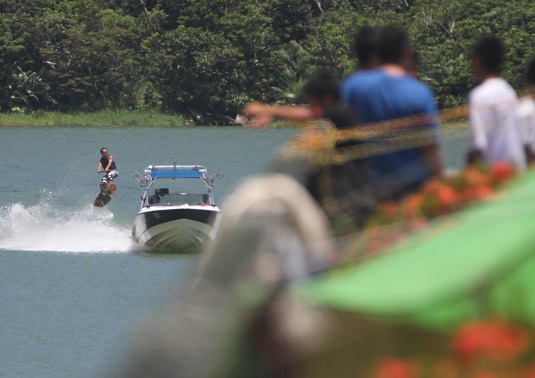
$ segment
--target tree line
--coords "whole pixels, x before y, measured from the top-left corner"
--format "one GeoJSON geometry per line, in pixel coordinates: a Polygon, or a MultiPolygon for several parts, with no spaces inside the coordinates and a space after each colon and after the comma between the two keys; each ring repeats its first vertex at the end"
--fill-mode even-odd
{"type": "Polygon", "coordinates": [[[152,109],[180,115],[196,124],[230,124],[245,102],[252,100],[279,103],[298,103],[300,85],[316,70],[330,71],[341,79],[358,67],[352,49],[355,34],[361,27],[396,23],[406,29],[419,56],[420,78],[434,90],[440,107],[445,108],[463,104],[470,88],[475,84],[470,74],[468,60],[471,46],[478,37],[492,33],[503,39],[508,51],[503,75],[516,89],[526,86],[525,71],[529,61],[535,57],[535,9],[529,0],[502,1],[492,0],[469,1],[457,0],[94,0],[0,0],[0,112],[65,111],[94,111],[106,109],[152,109]]]}

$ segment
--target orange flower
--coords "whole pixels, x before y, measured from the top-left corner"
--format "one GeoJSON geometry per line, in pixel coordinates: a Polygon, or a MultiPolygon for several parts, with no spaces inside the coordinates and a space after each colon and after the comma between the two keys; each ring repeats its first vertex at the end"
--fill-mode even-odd
{"type": "Polygon", "coordinates": [[[427,194],[435,194],[443,185],[439,180],[435,179],[434,179],[427,182],[422,186],[421,191],[422,193],[427,194]]]}
{"type": "Polygon", "coordinates": [[[465,186],[470,187],[474,187],[485,186],[489,185],[491,181],[488,175],[487,175],[478,169],[474,167],[468,167],[464,173],[464,180],[465,186]]]}
{"type": "Polygon", "coordinates": [[[405,360],[396,358],[384,358],[377,363],[375,367],[373,377],[376,378],[414,378],[418,377],[419,373],[419,368],[415,362],[405,360]]]}
{"type": "Polygon", "coordinates": [[[466,324],[457,331],[453,338],[453,350],[456,356],[464,360],[471,360],[478,357],[489,358],[495,360],[508,361],[518,357],[525,353],[531,344],[531,339],[529,334],[526,329],[517,325],[513,325],[502,321],[492,320],[466,324]]]}
{"type": "Polygon", "coordinates": [[[490,169],[491,174],[493,178],[493,182],[496,184],[500,184],[506,181],[512,177],[515,173],[515,169],[511,164],[501,161],[496,161],[491,164],[490,169]]]}
{"type": "Polygon", "coordinates": [[[470,202],[476,200],[484,199],[490,197],[492,194],[492,188],[487,185],[482,186],[468,187],[461,191],[460,194],[461,199],[466,202],[470,202]]]}
{"type": "Polygon", "coordinates": [[[458,200],[456,192],[450,187],[442,185],[438,190],[436,194],[438,201],[438,205],[442,212],[446,212],[451,210],[456,204],[458,200]]]}
{"type": "Polygon", "coordinates": [[[403,214],[406,219],[411,219],[416,217],[420,214],[420,210],[423,202],[423,198],[421,194],[412,194],[405,199],[402,206],[403,210],[403,214]]]}
{"type": "Polygon", "coordinates": [[[389,201],[384,203],[379,207],[381,208],[381,212],[386,216],[392,218],[396,218],[398,214],[398,207],[396,203],[392,201],[389,201]]]}

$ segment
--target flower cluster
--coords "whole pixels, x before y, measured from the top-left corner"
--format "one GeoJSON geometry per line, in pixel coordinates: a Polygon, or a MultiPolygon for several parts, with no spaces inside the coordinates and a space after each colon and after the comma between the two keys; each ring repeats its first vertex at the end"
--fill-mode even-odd
{"type": "Polygon", "coordinates": [[[507,377],[531,378],[535,377],[535,361],[533,357],[533,352],[535,348],[533,335],[527,327],[498,319],[489,319],[468,323],[462,326],[449,337],[449,349],[444,355],[426,356],[415,356],[411,358],[399,358],[390,356],[378,358],[371,367],[370,377],[379,378],[394,378],[446,377],[450,378],[463,377],[486,377],[490,378],[507,377]]]}
{"type": "Polygon", "coordinates": [[[391,201],[379,204],[376,215],[371,219],[371,224],[386,224],[401,220],[409,220],[422,217],[426,219],[430,219],[456,211],[478,200],[486,199],[498,188],[515,175],[516,171],[512,165],[502,162],[495,162],[489,166],[485,165],[470,166],[460,173],[450,177],[442,177],[433,179],[424,184],[420,190],[397,203],[391,201]]]}
{"type": "Polygon", "coordinates": [[[434,178],[423,185],[420,190],[406,197],[399,202],[389,201],[378,204],[374,215],[372,215],[359,240],[358,248],[370,254],[377,254],[397,242],[407,237],[412,233],[426,226],[430,220],[442,215],[450,214],[478,201],[488,198],[514,176],[516,172],[512,165],[501,162],[496,162],[490,165],[484,165],[470,166],[457,174],[447,177],[434,178]]]}

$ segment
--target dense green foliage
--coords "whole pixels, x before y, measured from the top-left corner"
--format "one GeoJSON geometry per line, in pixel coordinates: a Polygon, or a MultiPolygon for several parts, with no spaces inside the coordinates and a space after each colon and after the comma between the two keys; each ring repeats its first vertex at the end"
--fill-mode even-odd
{"type": "Polygon", "coordinates": [[[523,73],[529,61],[535,57],[535,8],[530,0],[469,2],[460,0],[127,0],[0,0],[0,111],[96,111],[106,109],[149,109],[178,114],[199,124],[229,124],[245,102],[252,100],[285,103],[296,102],[301,82],[317,69],[327,69],[342,78],[357,67],[351,49],[355,33],[361,26],[394,23],[403,25],[408,31],[421,59],[420,78],[433,88],[441,108],[462,104],[468,91],[473,85],[468,66],[469,47],[482,34],[493,33],[503,38],[508,48],[508,58],[503,75],[517,88],[526,86],[523,73]]]}

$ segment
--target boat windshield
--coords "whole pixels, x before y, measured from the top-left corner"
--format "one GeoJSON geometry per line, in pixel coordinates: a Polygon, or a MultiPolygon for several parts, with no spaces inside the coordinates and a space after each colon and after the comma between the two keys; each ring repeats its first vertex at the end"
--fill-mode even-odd
{"type": "Polygon", "coordinates": [[[154,189],[147,198],[146,203],[147,206],[155,205],[162,206],[174,206],[187,205],[191,206],[198,205],[212,205],[208,194],[199,193],[201,194],[194,193],[170,192],[168,190],[154,189]]]}

